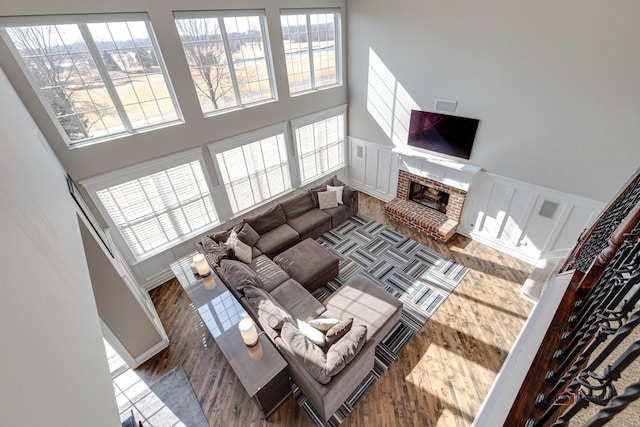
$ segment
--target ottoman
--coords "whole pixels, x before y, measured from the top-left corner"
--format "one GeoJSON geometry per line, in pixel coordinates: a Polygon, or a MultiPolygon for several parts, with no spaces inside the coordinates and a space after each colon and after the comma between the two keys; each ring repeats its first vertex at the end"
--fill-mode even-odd
{"type": "Polygon", "coordinates": [[[301,284],[310,292],[312,292],[325,284],[330,280],[336,277],[339,271],[339,259],[313,239],[308,238],[285,251],[274,257],[274,262],[288,274],[292,278],[301,284]]]}
{"type": "Polygon", "coordinates": [[[327,310],[322,316],[329,318],[333,317],[341,319],[354,318],[354,325],[363,324],[367,326],[368,339],[373,339],[376,345],[390,332],[400,319],[403,307],[403,303],[363,275],[357,275],[350,279],[327,299],[325,303],[327,310]]]}

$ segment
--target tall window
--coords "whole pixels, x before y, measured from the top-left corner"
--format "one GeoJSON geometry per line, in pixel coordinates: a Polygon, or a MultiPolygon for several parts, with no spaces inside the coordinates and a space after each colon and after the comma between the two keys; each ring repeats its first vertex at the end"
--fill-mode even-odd
{"type": "Polygon", "coordinates": [[[286,9],[281,11],[281,24],[283,35],[290,94],[294,94],[341,84],[341,72],[340,49],[341,40],[340,23],[340,10],[338,9],[308,11],[295,9],[286,9]]]}
{"type": "Polygon", "coordinates": [[[241,12],[203,12],[175,13],[177,27],[187,61],[203,113],[207,115],[232,108],[237,108],[275,99],[274,84],[268,38],[266,34],[265,11],[243,11],[241,12]]]}
{"type": "Polygon", "coordinates": [[[244,137],[240,140],[233,140],[208,146],[218,166],[233,213],[237,214],[275,197],[291,189],[291,182],[284,129],[280,127],[273,127],[263,132],[244,137]]]}
{"type": "MultiPolygon", "coordinates": [[[[218,220],[199,159],[186,162],[117,184],[102,188],[99,182],[90,182],[85,184],[89,190],[96,188],[101,188],[95,191],[105,211],[119,231],[135,257],[141,259],[153,252],[166,248],[203,230],[216,224],[218,220]]],[[[161,161],[158,165],[142,166],[142,170],[147,171],[151,168],[165,167],[165,163],[161,161]]],[[[117,172],[114,178],[106,177],[104,183],[129,173],[117,172]]],[[[178,156],[178,160],[185,161],[183,156],[178,156]]],[[[130,167],[129,172],[136,171],[130,167]]]]}
{"type": "Polygon", "coordinates": [[[71,146],[84,142],[106,139],[159,125],[181,121],[181,117],[150,23],[145,14],[126,14],[128,15],[10,18],[0,21],[1,33],[13,50],[50,113],[71,146]]]}
{"type": "Polygon", "coordinates": [[[345,107],[332,110],[297,120],[292,121],[300,176],[302,184],[309,182],[320,176],[343,167],[345,163],[345,107]]]}

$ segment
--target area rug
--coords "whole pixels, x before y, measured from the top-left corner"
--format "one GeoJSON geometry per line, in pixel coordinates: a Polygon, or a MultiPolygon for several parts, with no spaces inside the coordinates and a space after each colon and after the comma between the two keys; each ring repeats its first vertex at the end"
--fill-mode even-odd
{"type": "Polygon", "coordinates": [[[150,388],[162,405],[159,410],[152,415],[147,417],[148,421],[155,427],[183,426],[188,427],[210,427],[203,413],[202,409],[184,370],[182,365],[178,365],[150,386],[150,388]]]}
{"type": "Polygon", "coordinates": [[[376,347],[374,368],[360,385],[328,421],[324,422],[311,406],[300,390],[294,387],[294,397],[317,426],[338,426],[368,392],[408,343],[461,281],[469,269],[429,248],[394,231],[380,223],[361,214],[357,214],[343,224],[318,238],[318,242],[340,258],[340,275],[313,293],[316,298],[323,301],[353,276],[362,274],[402,301],[404,306],[399,323],[376,347]]]}

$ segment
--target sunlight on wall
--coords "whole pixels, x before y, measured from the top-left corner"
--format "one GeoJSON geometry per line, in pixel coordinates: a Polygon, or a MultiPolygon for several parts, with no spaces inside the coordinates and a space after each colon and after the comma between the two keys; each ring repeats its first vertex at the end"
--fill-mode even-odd
{"type": "Polygon", "coordinates": [[[406,145],[410,115],[411,109],[421,109],[374,51],[370,47],[369,52],[368,85],[367,90],[367,110],[396,147],[406,145]]]}

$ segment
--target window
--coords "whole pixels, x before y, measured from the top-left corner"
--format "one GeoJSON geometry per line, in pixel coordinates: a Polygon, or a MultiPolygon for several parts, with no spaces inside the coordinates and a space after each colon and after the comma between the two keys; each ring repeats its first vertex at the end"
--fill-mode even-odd
{"type": "Polygon", "coordinates": [[[133,254],[138,260],[211,227],[218,222],[217,216],[202,169],[200,159],[193,160],[196,152],[189,152],[161,161],[156,161],[112,173],[105,177],[100,177],[84,183],[88,190],[95,193],[104,210],[120,233],[133,254]],[[137,170],[143,170],[146,175],[133,179],[128,177],[137,170]]]}
{"type": "Polygon", "coordinates": [[[228,199],[233,213],[237,214],[284,193],[292,188],[287,153],[284,126],[276,126],[257,133],[209,146],[211,152],[217,163],[221,180],[224,184],[228,199]]]}
{"type": "Polygon", "coordinates": [[[240,12],[203,12],[175,13],[176,23],[186,58],[203,113],[207,115],[234,108],[238,108],[275,99],[274,83],[269,43],[267,36],[264,11],[244,11],[240,12]]]}
{"type": "Polygon", "coordinates": [[[345,106],[298,120],[292,121],[301,183],[307,183],[326,173],[339,169],[345,165],[345,106]]]}
{"type": "Polygon", "coordinates": [[[281,20],[290,93],[294,94],[341,84],[340,38],[340,13],[339,9],[309,11],[301,10],[281,10],[281,20]]]}
{"type": "Polygon", "coordinates": [[[8,18],[0,22],[2,34],[30,78],[31,82],[70,146],[107,139],[159,125],[181,121],[181,116],[148,18],[143,14],[127,14],[129,15],[8,18]]]}

